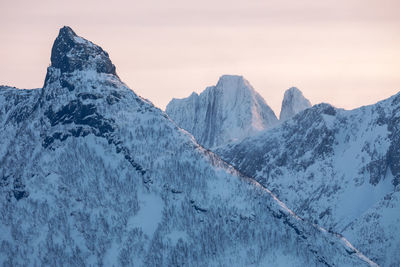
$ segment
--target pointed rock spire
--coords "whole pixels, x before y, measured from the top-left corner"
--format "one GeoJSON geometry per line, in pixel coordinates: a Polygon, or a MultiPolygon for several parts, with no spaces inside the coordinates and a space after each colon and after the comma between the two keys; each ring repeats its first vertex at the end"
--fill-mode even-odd
{"type": "Polygon", "coordinates": [[[291,87],[285,92],[282,104],[280,115],[280,120],[283,121],[289,119],[294,116],[298,113],[312,106],[309,100],[304,97],[302,93],[299,89],[295,87],[291,87]]]}
{"type": "Polygon", "coordinates": [[[76,34],[69,26],[65,26],[59,30],[59,34],[54,43],[52,48],[51,59],[51,66],[60,69],[62,73],[68,73],[77,70],[83,70],[90,69],[95,70],[100,73],[116,74],[116,70],[109,57],[108,53],[103,50],[102,48],[83,38],[76,35],[76,34]]]}

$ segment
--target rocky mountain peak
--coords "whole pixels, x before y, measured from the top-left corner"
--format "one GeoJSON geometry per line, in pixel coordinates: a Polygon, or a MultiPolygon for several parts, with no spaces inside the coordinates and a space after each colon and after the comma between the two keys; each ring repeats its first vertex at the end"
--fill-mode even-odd
{"type": "Polygon", "coordinates": [[[168,105],[166,109],[167,114],[182,128],[192,133],[198,142],[205,147],[210,148],[218,146],[247,137],[263,130],[274,126],[278,121],[274,113],[264,100],[254,89],[248,81],[241,76],[235,75],[223,75],[219,79],[216,85],[207,87],[203,92],[198,95],[194,93],[190,97],[182,99],[173,99],[168,105]]]}
{"type": "Polygon", "coordinates": [[[301,111],[310,107],[311,107],[311,104],[309,100],[305,98],[301,91],[297,88],[296,87],[292,87],[285,91],[280,114],[280,120],[283,121],[289,119],[301,111]]]}
{"type": "Polygon", "coordinates": [[[61,73],[70,73],[75,71],[90,70],[95,70],[99,73],[116,74],[116,68],[112,63],[107,52],[100,47],[85,39],[78,36],[69,26],[63,26],[60,30],[58,35],[53,45],[51,55],[51,67],[60,69],[61,73]]]}

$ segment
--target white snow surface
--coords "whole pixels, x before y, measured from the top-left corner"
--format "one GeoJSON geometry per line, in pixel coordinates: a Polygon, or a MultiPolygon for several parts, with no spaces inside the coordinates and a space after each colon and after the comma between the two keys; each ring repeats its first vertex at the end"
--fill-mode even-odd
{"type": "Polygon", "coordinates": [[[151,238],[154,234],[156,230],[159,223],[161,223],[163,207],[163,201],[159,195],[155,194],[141,193],[143,194],[138,194],[139,206],[139,210],[137,214],[129,219],[127,226],[133,228],[138,227],[142,228],[142,232],[151,238]]]}

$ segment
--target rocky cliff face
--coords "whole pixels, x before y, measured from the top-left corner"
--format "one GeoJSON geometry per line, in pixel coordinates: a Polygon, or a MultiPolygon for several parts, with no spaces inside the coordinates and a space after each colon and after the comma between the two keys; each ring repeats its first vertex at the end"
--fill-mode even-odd
{"type": "Polygon", "coordinates": [[[102,73],[112,74],[116,75],[116,70],[109,57],[107,52],[106,52],[100,47],[87,40],[76,35],[72,29],[68,27],[64,27],[60,29],[60,33],[56,39],[52,48],[51,59],[51,63],[52,67],[59,69],[61,73],[70,73],[77,70],[86,70],[90,69],[102,73]]]}
{"type": "Polygon", "coordinates": [[[274,113],[264,100],[242,76],[223,75],[219,80],[216,86],[209,87],[199,95],[193,93],[190,97],[183,99],[173,99],[166,108],[166,112],[178,125],[192,134],[200,144],[207,148],[211,148],[239,140],[276,125],[278,121],[274,113]]]}
{"type": "Polygon", "coordinates": [[[106,53],[99,47],[73,34],[70,28],[64,27],[56,40],[44,87],[36,90],[22,90],[0,87],[0,198],[0,263],[5,266],[86,266],[90,265],[121,266],[215,266],[240,265],[267,266],[375,265],[342,238],[306,222],[291,211],[268,190],[255,181],[243,175],[197,144],[191,135],[177,127],[162,111],[137,95],[119,80],[106,53]]]}
{"type": "Polygon", "coordinates": [[[399,145],[400,111],[400,93],[386,100],[373,105],[349,111],[335,108],[327,104],[321,104],[305,110],[274,129],[217,150],[216,152],[246,175],[256,178],[259,182],[269,188],[292,209],[306,219],[333,231],[342,233],[362,251],[383,266],[395,266],[400,264],[399,254],[394,252],[400,249],[399,226],[400,216],[399,195],[399,184],[400,170],[399,165],[400,149],[399,145]]]}
{"type": "Polygon", "coordinates": [[[298,113],[312,106],[309,100],[304,97],[302,93],[299,89],[295,87],[291,87],[284,93],[284,97],[282,103],[280,115],[280,121],[284,121],[291,118],[297,114],[298,113]]]}

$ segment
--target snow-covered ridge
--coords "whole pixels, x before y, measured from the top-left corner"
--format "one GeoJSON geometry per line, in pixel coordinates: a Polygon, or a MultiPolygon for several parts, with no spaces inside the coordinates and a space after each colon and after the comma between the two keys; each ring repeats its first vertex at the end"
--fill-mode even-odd
{"type": "MultiPolygon", "coordinates": [[[[56,51],[63,59],[62,51],[68,55],[67,62],[79,62],[66,67],[54,63],[48,70],[46,82],[43,88],[27,92],[16,89],[0,89],[0,179],[0,261],[2,265],[19,266],[43,265],[50,266],[87,266],[91,265],[122,266],[225,266],[230,265],[251,266],[366,266],[374,264],[340,238],[300,219],[264,187],[253,180],[242,175],[211,152],[198,145],[188,133],[180,129],[161,111],[139,97],[112,73],[99,71],[100,61],[85,63],[81,53],[74,53],[68,48],[56,51]]],[[[78,38],[83,51],[101,51],[78,38]]],[[[111,62],[106,55],[105,63],[111,62]]]]}
{"type": "Polygon", "coordinates": [[[276,125],[277,119],[271,108],[267,105],[265,101],[242,76],[228,75],[222,75],[216,86],[207,87],[200,95],[193,93],[188,98],[180,99],[174,99],[167,105],[166,112],[179,126],[193,134],[197,141],[205,147],[210,148],[222,145],[232,141],[239,140],[276,125]]]}
{"type": "Polygon", "coordinates": [[[269,188],[283,201],[300,216],[326,228],[343,234],[359,249],[382,266],[397,266],[400,262],[399,254],[394,252],[400,247],[399,230],[400,215],[399,196],[400,172],[400,92],[394,96],[376,104],[349,111],[335,108],[328,104],[319,104],[301,112],[281,125],[260,134],[237,143],[228,145],[216,151],[224,159],[247,175],[255,178],[262,184],[269,188]]]}
{"type": "MultiPolygon", "coordinates": [[[[241,76],[231,75],[222,75],[216,85],[208,87],[199,95],[194,92],[188,97],[181,99],[172,99],[166,109],[166,113],[182,128],[193,134],[197,141],[202,145],[211,149],[244,139],[245,137],[252,136],[264,130],[269,129],[278,124],[278,120],[274,113],[264,100],[254,89],[247,80],[241,76]]],[[[311,106],[310,101],[305,98],[300,90],[293,86],[285,92],[280,115],[280,121],[284,121],[290,118],[311,106]]]]}

